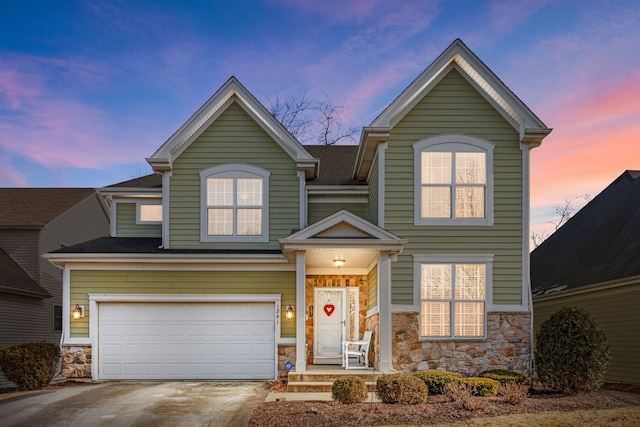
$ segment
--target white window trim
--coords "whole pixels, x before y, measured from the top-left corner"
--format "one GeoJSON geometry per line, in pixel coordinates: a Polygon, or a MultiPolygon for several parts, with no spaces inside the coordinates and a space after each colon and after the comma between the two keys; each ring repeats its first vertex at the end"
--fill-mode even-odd
{"type": "Polygon", "coordinates": [[[269,242],[269,179],[271,172],[259,167],[245,164],[225,164],[205,169],[200,172],[200,203],[201,207],[200,212],[200,220],[201,242],[269,242]],[[250,175],[253,177],[259,177],[263,179],[263,184],[262,188],[263,194],[262,236],[214,236],[208,235],[207,218],[207,179],[215,175],[235,175],[250,175]]]}
{"type": "MultiPolygon", "coordinates": [[[[414,305],[418,308],[419,330],[419,341],[450,340],[483,340],[487,338],[487,318],[488,308],[492,306],[493,260],[494,254],[470,255],[413,255],[414,269],[414,305]],[[426,263],[439,264],[485,264],[485,289],[484,312],[484,336],[460,337],[455,336],[455,325],[452,323],[451,335],[445,337],[441,336],[433,337],[420,335],[422,330],[421,325],[422,321],[420,292],[421,288],[421,266],[426,263]]],[[[452,311],[452,320],[454,315],[452,311]]]]}
{"type": "MultiPolygon", "coordinates": [[[[158,224],[162,224],[162,220],[158,221],[146,221],[141,219],[141,205],[162,205],[162,200],[136,201],[136,224],[139,225],[158,224]]],[[[164,216],[164,211],[163,214],[164,216]]]]}
{"type": "MultiPolygon", "coordinates": [[[[467,135],[447,134],[421,140],[413,144],[414,154],[414,225],[418,226],[431,225],[479,226],[492,226],[494,221],[493,154],[494,144],[483,139],[467,135]],[[466,145],[470,146],[471,150],[476,152],[480,150],[486,153],[486,182],[485,205],[485,218],[421,218],[422,197],[421,166],[422,151],[436,149],[445,152],[460,151],[452,149],[455,146],[466,145]]],[[[450,202],[455,204],[455,199],[450,202]]]]}

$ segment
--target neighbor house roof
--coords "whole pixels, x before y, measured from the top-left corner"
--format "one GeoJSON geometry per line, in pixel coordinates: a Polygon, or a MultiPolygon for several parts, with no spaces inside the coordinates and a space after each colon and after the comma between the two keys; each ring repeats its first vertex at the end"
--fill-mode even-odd
{"type": "Polygon", "coordinates": [[[51,297],[51,294],[37,283],[34,279],[0,247],[0,292],[5,292],[18,294],[22,295],[42,297],[51,297]]]}
{"type": "Polygon", "coordinates": [[[567,289],[640,275],[640,171],[626,171],[531,253],[531,282],[534,295],[567,289]]]}
{"type": "Polygon", "coordinates": [[[95,190],[91,188],[0,188],[0,222],[0,226],[42,226],[48,223],[81,201],[93,194],[95,190]]]}

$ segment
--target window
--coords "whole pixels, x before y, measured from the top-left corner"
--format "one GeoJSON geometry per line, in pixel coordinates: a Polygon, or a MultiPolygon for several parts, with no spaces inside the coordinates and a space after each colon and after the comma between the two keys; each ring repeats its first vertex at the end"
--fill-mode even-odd
{"type": "Polygon", "coordinates": [[[62,306],[60,305],[53,305],[53,331],[62,331],[62,306]]]}
{"type": "Polygon", "coordinates": [[[455,257],[450,261],[446,261],[447,257],[435,257],[415,256],[415,274],[418,283],[416,287],[420,308],[420,336],[426,338],[481,338],[485,337],[486,319],[486,306],[488,298],[491,280],[492,256],[476,256],[455,257]]]}
{"type": "Polygon", "coordinates": [[[136,211],[137,215],[137,224],[162,224],[162,205],[160,201],[150,201],[148,202],[137,202],[137,207],[136,211]]]}
{"type": "Polygon", "coordinates": [[[201,241],[257,241],[264,242],[268,241],[268,180],[270,173],[264,169],[247,165],[224,165],[211,168],[201,172],[202,200],[201,227],[201,241]]]}
{"type": "Polygon", "coordinates": [[[414,221],[415,225],[493,225],[493,188],[492,184],[493,144],[483,140],[465,135],[443,135],[419,141],[414,144],[415,168],[415,216],[414,221]]]}

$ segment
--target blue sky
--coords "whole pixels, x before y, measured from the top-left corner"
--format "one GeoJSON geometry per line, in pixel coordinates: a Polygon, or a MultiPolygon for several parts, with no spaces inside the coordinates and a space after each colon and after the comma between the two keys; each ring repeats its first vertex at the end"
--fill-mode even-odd
{"type": "Polygon", "coordinates": [[[555,203],[585,193],[596,194],[626,169],[640,169],[640,3],[636,1],[555,1],[533,0],[503,1],[313,1],[291,0],[251,1],[79,1],[3,0],[0,15],[0,187],[104,186],[150,172],[145,160],[233,74],[266,106],[273,97],[302,94],[346,106],[345,124],[366,126],[455,38],[459,37],[554,131],[532,154],[532,208],[534,225],[544,226],[555,203]]]}

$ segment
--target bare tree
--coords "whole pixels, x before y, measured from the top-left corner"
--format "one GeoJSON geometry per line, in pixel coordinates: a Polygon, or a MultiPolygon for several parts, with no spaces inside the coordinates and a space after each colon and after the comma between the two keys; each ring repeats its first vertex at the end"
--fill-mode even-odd
{"type": "MultiPolygon", "coordinates": [[[[564,204],[557,204],[553,206],[554,213],[556,217],[554,221],[548,222],[554,226],[554,232],[558,230],[563,225],[573,216],[577,209],[574,204],[577,199],[582,198],[588,204],[592,198],[588,192],[580,196],[576,196],[569,198],[565,198],[564,204]]],[[[551,235],[548,231],[540,230],[542,231],[532,231],[530,237],[534,247],[537,247],[551,235]]]]}
{"type": "Polygon", "coordinates": [[[327,96],[325,100],[310,100],[304,92],[301,97],[289,96],[283,99],[277,96],[270,102],[269,111],[288,131],[302,143],[315,142],[322,145],[333,145],[343,140],[355,140],[359,132],[356,126],[344,127],[343,122],[343,115],[346,110],[346,106],[334,104],[327,96]]]}

